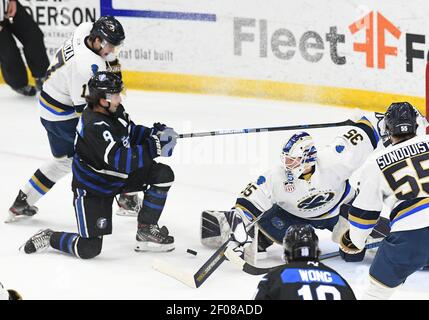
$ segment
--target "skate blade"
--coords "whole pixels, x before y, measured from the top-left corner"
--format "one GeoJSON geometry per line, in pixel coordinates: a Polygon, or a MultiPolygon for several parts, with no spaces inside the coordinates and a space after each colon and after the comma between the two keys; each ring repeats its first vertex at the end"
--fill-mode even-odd
{"type": "Polygon", "coordinates": [[[8,212],[8,216],[5,220],[4,223],[11,223],[16,222],[20,220],[25,220],[31,217],[32,216],[22,215],[17,215],[15,214],[9,210],[8,212]]]}
{"type": "Polygon", "coordinates": [[[134,211],[130,210],[122,209],[124,208],[120,208],[116,211],[116,215],[120,216],[129,217],[137,217],[138,215],[138,213],[134,211]]]}
{"type": "Polygon", "coordinates": [[[175,248],[174,243],[168,244],[157,244],[150,242],[137,242],[134,250],[137,252],[170,252],[174,250],[175,248]]]}

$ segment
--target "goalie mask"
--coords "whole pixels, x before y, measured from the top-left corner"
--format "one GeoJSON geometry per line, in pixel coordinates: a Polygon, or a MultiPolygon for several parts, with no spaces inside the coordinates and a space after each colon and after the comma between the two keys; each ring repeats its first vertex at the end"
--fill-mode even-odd
{"type": "Polygon", "coordinates": [[[314,145],[314,142],[312,138],[308,133],[304,132],[300,132],[295,134],[283,145],[281,157],[282,164],[287,172],[291,172],[296,179],[308,168],[315,165],[317,157],[317,151],[314,145]]]}

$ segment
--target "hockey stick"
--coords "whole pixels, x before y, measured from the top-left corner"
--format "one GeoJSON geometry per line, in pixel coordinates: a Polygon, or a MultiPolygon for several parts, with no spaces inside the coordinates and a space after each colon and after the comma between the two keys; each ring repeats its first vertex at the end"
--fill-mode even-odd
{"type": "MultiPolygon", "coordinates": [[[[194,275],[177,269],[160,259],[154,259],[152,264],[152,268],[160,272],[172,277],[188,286],[192,288],[199,288],[207,279],[226,259],[225,253],[228,248],[233,252],[229,245],[233,237],[230,237],[203,265],[194,275]]],[[[249,224],[246,228],[248,230],[260,220],[263,215],[260,215],[259,217],[249,224]]]]}
{"type": "Polygon", "coordinates": [[[350,120],[345,121],[332,123],[314,124],[297,125],[285,126],[273,127],[257,128],[235,129],[228,130],[210,131],[194,133],[179,134],[177,138],[185,138],[198,137],[213,136],[223,135],[240,134],[247,133],[266,132],[278,131],[293,130],[301,130],[308,129],[325,128],[343,126],[352,125],[354,122],[350,120]]]}
{"type": "MultiPolygon", "coordinates": [[[[260,275],[265,274],[274,270],[284,265],[284,264],[266,268],[262,268],[254,266],[248,263],[243,259],[237,255],[234,251],[227,247],[224,254],[228,259],[230,261],[241,270],[251,275],[260,275]]],[[[319,257],[319,261],[325,260],[331,258],[336,257],[340,255],[339,251],[335,251],[330,253],[324,254],[319,257]]],[[[383,240],[375,242],[365,245],[365,249],[370,249],[375,248],[380,246],[383,240]]]]}

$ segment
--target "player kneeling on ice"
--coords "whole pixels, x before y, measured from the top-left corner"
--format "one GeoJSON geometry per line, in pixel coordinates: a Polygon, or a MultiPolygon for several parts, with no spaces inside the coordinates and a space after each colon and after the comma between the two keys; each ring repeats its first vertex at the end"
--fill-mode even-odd
{"type": "Polygon", "coordinates": [[[370,279],[370,285],[362,298],[367,299],[388,299],[397,287],[401,285],[410,275],[429,264],[429,185],[428,181],[429,171],[427,164],[429,160],[429,137],[425,135],[416,135],[416,115],[412,106],[406,102],[392,104],[387,111],[385,117],[386,129],[390,137],[391,146],[370,156],[365,163],[362,171],[366,175],[361,177],[361,190],[349,211],[350,230],[343,235],[341,242],[341,250],[349,255],[358,254],[363,250],[366,240],[380,217],[380,213],[384,203],[390,210],[390,221],[391,229],[390,233],[382,242],[377,252],[369,271],[370,279]]]}
{"type": "Polygon", "coordinates": [[[268,273],[260,282],[255,296],[255,300],[356,300],[355,296],[349,284],[334,270],[319,262],[320,251],[318,245],[318,238],[313,228],[309,225],[294,225],[289,227],[283,240],[284,258],[286,264],[268,273]]]}
{"type": "Polygon", "coordinates": [[[86,98],[88,103],[79,121],[75,146],[76,151],[72,166],[73,177],[72,186],[74,194],[74,205],[79,233],[55,232],[49,229],[41,231],[28,240],[24,246],[25,253],[30,254],[50,246],[56,249],[83,259],[92,258],[100,254],[102,247],[102,237],[112,233],[112,205],[115,195],[125,192],[144,191],[144,201],[137,218],[138,222],[136,251],[170,251],[174,249],[174,238],[168,234],[167,227],[158,227],[158,221],[165,205],[167,194],[174,180],[174,174],[169,166],[155,162],[154,158],[161,156],[171,156],[178,135],[173,129],[158,123],[149,128],[133,123],[121,104],[122,81],[118,76],[110,72],[97,72],[88,82],[89,94],[86,98]]]}
{"type": "MultiPolygon", "coordinates": [[[[353,172],[361,166],[367,158],[377,147],[381,138],[384,138],[383,114],[373,113],[356,121],[350,126],[338,127],[338,134],[330,145],[323,147],[316,147],[310,134],[303,132],[293,134],[283,145],[281,155],[281,164],[264,173],[255,181],[250,183],[241,193],[232,211],[206,211],[202,213],[201,234],[203,244],[214,247],[219,246],[229,238],[231,231],[237,236],[235,229],[241,222],[246,226],[256,221],[255,228],[248,229],[253,245],[246,247],[245,258],[249,263],[256,263],[257,258],[263,258],[266,248],[275,242],[281,244],[287,228],[294,224],[309,224],[318,229],[327,229],[332,231],[332,241],[339,243],[341,236],[348,228],[347,218],[349,205],[356,196],[356,192],[349,183],[349,179],[353,172]]],[[[382,218],[376,230],[381,232],[384,236],[389,230],[388,219],[382,218]]],[[[358,255],[345,256],[345,261],[358,261],[363,259],[365,251],[358,255]]],[[[423,134],[427,123],[421,115],[421,130],[423,134]]],[[[380,237],[380,232],[374,232],[374,238],[380,237]]],[[[246,228],[239,228],[241,234],[246,228]]],[[[243,239],[242,234],[237,237],[243,239]]]]}

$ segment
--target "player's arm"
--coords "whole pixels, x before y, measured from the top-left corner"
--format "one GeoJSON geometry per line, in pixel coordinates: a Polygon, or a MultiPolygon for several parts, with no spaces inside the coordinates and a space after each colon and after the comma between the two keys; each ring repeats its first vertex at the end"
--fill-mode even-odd
{"type": "Polygon", "coordinates": [[[245,189],[241,191],[240,195],[237,199],[234,208],[244,215],[248,221],[252,221],[258,217],[264,212],[268,210],[272,207],[273,203],[272,199],[273,199],[271,183],[268,173],[267,175],[262,175],[255,181],[248,184],[245,189]]]}
{"type": "Polygon", "coordinates": [[[381,187],[381,176],[379,175],[378,168],[374,160],[370,158],[365,164],[362,169],[359,189],[359,193],[349,210],[348,217],[350,228],[349,232],[344,235],[341,244],[343,249],[347,252],[347,247],[354,249],[353,246],[358,250],[362,250],[365,246],[366,240],[376,225],[381,213],[383,202],[383,197],[381,187]]]}
{"type": "Polygon", "coordinates": [[[151,160],[159,155],[161,151],[161,145],[149,137],[145,143],[140,145],[130,146],[128,139],[123,141],[118,137],[114,137],[108,126],[102,124],[100,125],[93,125],[86,129],[85,139],[89,145],[93,146],[95,154],[102,156],[103,161],[109,166],[113,168],[115,171],[128,174],[146,165],[151,162],[151,160]]]}

